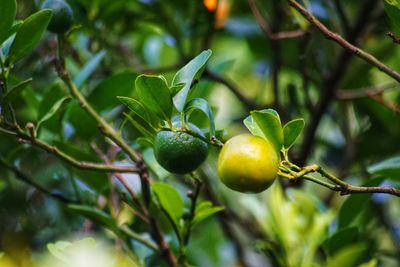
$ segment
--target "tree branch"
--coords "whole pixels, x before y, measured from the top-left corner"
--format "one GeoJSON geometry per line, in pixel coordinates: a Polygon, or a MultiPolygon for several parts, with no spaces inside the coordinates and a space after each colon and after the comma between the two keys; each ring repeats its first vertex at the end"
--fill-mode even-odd
{"type": "Polygon", "coordinates": [[[278,40],[289,39],[298,38],[304,35],[308,31],[300,29],[292,31],[274,32],[272,30],[268,23],[264,18],[258,9],[254,1],[255,0],[248,0],[248,3],[251,10],[255,18],[261,29],[266,36],[268,38],[272,40],[278,40]]]}
{"type": "Polygon", "coordinates": [[[337,90],[335,93],[335,97],[340,100],[353,100],[361,98],[374,96],[380,94],[386,90],[397,88],[400,88],[400,86],[397,82],[393,82],[391,83],[387,83],[375,86],[357,89],[355,89],[337,90]]]}
{"type": "Polygon", "coordinates": [[[314,16],[307,11],[304,7],[294,0],[288,0],[290,5],[298,11],[314,26],[324,34],[327,38],[332,40],[340,45],[358,57],[370,64],[373,65],[383,72],[397,81],[400,82],[400,73],[389,67],[372,55],[368,53],[354,45],[350,43],[337,33],[331,31],[314,16]]]}

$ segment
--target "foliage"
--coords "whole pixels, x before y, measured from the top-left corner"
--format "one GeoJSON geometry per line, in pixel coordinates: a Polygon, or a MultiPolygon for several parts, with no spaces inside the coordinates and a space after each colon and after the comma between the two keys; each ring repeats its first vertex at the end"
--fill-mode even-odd
{"type": "Polygon", "coordinates": [[[229,0],[191,1],[57,0],[67,7],[68,23],[57,35],[47,30],[55,14],[51,9],[40,9],[44,1],[0,0],[0,192],[0,266],[87,266],[87,260],[98,266],[398,266],[400,262],[399,207],[400,166],[399,153],[400,119],[399,64],[398,57],[400,5],[397,0],[342,1],[237,1],[229,0]],[[281,157],[277,181],[261,194],[242,194],[228,189],[218,179],[216,161],[224,141],[245,132],[266,139],[281,157]],[[155,136],[161,131],[182,132],[208,145],[208,158],[195,171],[179,175],[168,172],[157,162],[153,150],[155,136]]]}

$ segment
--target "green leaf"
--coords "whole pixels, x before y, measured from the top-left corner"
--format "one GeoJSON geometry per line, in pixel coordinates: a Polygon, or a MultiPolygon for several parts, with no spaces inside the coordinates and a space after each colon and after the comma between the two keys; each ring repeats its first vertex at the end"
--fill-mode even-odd
{"type": "Polygon", "coordinates": [[[198,110],[204,113],[208,119],[209,125],[210,138],[214,136],[215,136],[215,127],[214,116],[212,111],[208,103],[205,99],[200,98],[196,98],[191,100],[185,105],[184,112],[185,114],[187,119],[193,111],[198,110]]]}
{"type": "Polygon", "coordinates": [[[173,221],[177,227],[179,225],[179,221],[183,214],[184,210],[184,204],[182,199],[180,195],[174,187],[165,183],[157,182],[152,184],[152,188],[160,204],[163,209],[173,221]]]}
{"type": "MultiPolygon", "coordinates": [[[[371,201],[372,194],[355,194],[350,196],[349,196],[343,204],[339,212],[338,225],[339,228],[344,228],[350,226],[365,210],[369,206],[369,202],[371,201]]],[[[383,178],[377,178],[369,181],[362,186],[378,186],[382,182],[383,178]]]]}
{"type": "Polygon", "coordinates": [[[400,156],[396,156],[391,158],[390,158],[377,163],[373,164],[368,167],[368,172],[372,174],[381,175],[385,176],[386,177],[393,177],[400,176],[400,156]]]}
{"type": "Polygon", "coordinates": [[[344,247],[337,253],[333,257],[328,259],[327,267],[335,267],[339,266],[354,267],[359,266],[360,262],[365,255],[368,251],[368,246],[364,243],[360,243],[353,245],[344,247]]]}
{"type": "Polygon", "coordinates": [[[186,84],[176,94],[173,99],[176,109],[180,112],[182,111],[185,105],[193,82],[198,80],[203,72],[208,61],[212,53],[211,50],[205,50],[180,69],[175,75],[173,79],[172,85],[173,87],[181,83],[186,84]]]}
{"type": "Polygon", "coordinates": [[[293,145],[303,129],[305,124],[304,119],[297,119],[287,122],[283,128],[283,134],[284,140],[283,144],[285,149],[289,149],[293,145]]]}
{"type": "Polygon", "coordinates": [[[214,214],[224,209],[224,207],[218,206],[213,206],[211,202],[207,201],[206,201],[199,203],[196,207],[195,212],[195,216],[192,221],[192,224],[193,226],[197,224],[214,214]]]}
{"type": "Polygon", "coordinates": [[[156,131],[150,127],[147,123],[139,118],[135,119],[132,118],[129,114],[123,113],[123,114],[132,125],[145,137],[150,139],[151,140],[153,139],[156,133],[156,131]]]}
{"type": "Polygon", "coordinates": [[[279,116],[277,115],[276,111],[270,109],[265,110],[257,111],[251,111],[251,115],[263,134],[263,137],[267,140],[273,145],[278,155],[281,150],[283,143],[283,132],[279,116]]]}
{"type": "Polygon", "coordinates": [[[101,224],[114,232],[119,232],[118,228],[113,218],[108,214],[96,208],[90,206],[74,204],[70,204],[66,207],[70,210],[74,212],[90,219],[97,223],[101,224]]]}
{"type": "Polygon", "coordinates": [[[137,116],[146,121],[149,125],[155,129],[159,128],[160,124],[160,122],[159,118],[148,112],[148,110],[137,100],[133,98],[118,96],[118,100],[127,107],[132,112],[137,116]]]}
{"type": "Polygon", "coordinates": [[[164,78],[160,76],[140,75],[135,82],[135,88],[140,99],[143,104],[150,111],[155,113],[159,118],[163,120],[170,121],[172,113],[172,101],[169,89],[164,78]]]}
{"type": "Polygon", "coordinates": [[[17,5],[15,0],[1,0],[0,3],[0,12],[1,16],[0,23],[0,46],[7,38],[10,30],[13,24],[15,18],[17,5]]]}
{"type": "Polygon", "coordinates": [[[337,253],[342,248],[358,241],[359,236],[359,232],[358,227],[349,227],[341,229],[328,239],[324,242],[323,246],[328,255],[333,255],[337,253]]]}
{"type": "Polygon", "coordinates": [[[17,31],[16,36],[10,48],[9,57],[9,62],[13,63],[22,58],[32,51],[40,41],[50,21],[52,15],[52,11],[48,9],[44,9],[33,14],[26,19],[24,21],[17,31]]]}
{"type": "Polygon", "coordinates": [[[179,83],[173,86],[169,87],[172,98],[173,97],[181,90],[184,88],[185,84],[186,83],[179,83]]]}
{"type": "Polygon", "coordinates": [[[32,80],[32,78],[30,78],[28,79],[23,81],[14,86],[12,89],[5,94],[2,101],[3,105],[11,102],[30,84],[32,80]]]}
{"type": "Polygon", "coordinates": [[[386,13],[390,19],[396,31],[399,32],[400,30],[400,19],[399,21],[400,15],[400,2],[397,0],[385,0],[384,3],[384,8],[386,13]]]}
{"type": "Polygon", "coordinates": [[[74,80],[75,85],[80,89],[84,84],[87,80],[93,73],[101,62],[105,55],[105,51],[100,51],[91,58],[85,65],[82,69],[76,76],[74,80]]]}
{"type": "Polygon", "coordinates": [[[48,120],[56,114],[59,110],[63,108],[71,101],[71,97],[63,97],[55,103],[45,115],[38,121],[36,126],[36,130],[38,130],[41,124],[46,121],[48,120]]]}
{"type": "Polygon", "coordinates": [[[256,136],[260,136],[259,137],[265,138],[263,133],[262,131],[258,125],[255,121],[252,115],[248,115],[243,121],[244,124],[250,132],[251,133],[256,136]]]}
{"type": "Polygon", "coordinates": [[[123,72],[111,76],[105,79],[97,85],[87,98],[89,102],[93,104],[96,109],[101,112],[102,111],[111,109],[115,107],[119,104],[116,97],[121,95],[126,96],[133,96],[134,88],[135,84],[135,80],[138,75],[133,72],[123,72]]]}

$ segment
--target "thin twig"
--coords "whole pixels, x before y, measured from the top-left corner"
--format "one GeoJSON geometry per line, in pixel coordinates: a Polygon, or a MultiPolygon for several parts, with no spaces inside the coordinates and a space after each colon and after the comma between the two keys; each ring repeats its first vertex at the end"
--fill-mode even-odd
{"type": "Polygon", "coordinates": [[[294,0],[288,0],[290,5],[298,11],[314,26],[319,30],[329,39],[334,41],[358,57],[370,64],[373,65],[383,72],[397,81],[400,82],[400,73],[389,67],[372,55],[368,53],[354,45],[350,43],[337,33],[331,31],[314,16],[310,13],[300,4],[294,0]]]}
{"type": "Polygon", "coordinates": [[[335,97],[340,100],[353,100],[361,98],[369,97],[377,95],[382,93],[387,90],[396,88],[400,88],[400,86],[397,82],[393,82],[391,83],[387,83],[379,85],[364,88],[356,89],[345,89],[337,90],[335,94],[335,97]]]}
{"type": "Polygon", "coordinates": [[[304,35],[308,31],[301,29],[295,30],[293,31],[273,32],[267,21],[264,18],[258,9],[254,1],[255,0],[248,0],[248,3],[251,10],[255,18],[261,29],[264,33],[266,37],[272,40],[278,40],[289,39],[298,38],[304,35]]]}

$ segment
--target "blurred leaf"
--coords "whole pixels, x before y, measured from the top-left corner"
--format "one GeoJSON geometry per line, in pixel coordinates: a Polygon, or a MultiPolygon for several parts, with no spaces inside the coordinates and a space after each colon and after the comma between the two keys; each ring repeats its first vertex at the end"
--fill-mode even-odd
{"type": "Polygon", "coordinates": [[[171,96],[174,97],[178,92],[184,88],[185,84],[186,83],[179,83],[175,85],[170,87],[169,89],[170,89],[171,96]]]}
{"type": "Polygon", "coordinates": [[[118,96],[118,100],[122,103],[127,107],[129,108],[129,110],[146,122],[154,129],[160,128],[159,127],[160,120],[146,109],[139,101],[133,98],[118,96]]]}
{"type": "Polygon", "coordinates": [[[217,206],[212,206],[214,205],[210,202],[208,201],[204,201],[196,205],[195,213],[195,217],[193,218],[192,223],[193,226],[197,224],[216,213],[223,210],[224,208],[225,207],[217,206]]]}
{"type": "Polygon", "coordinates": [[[97,110],[102,111],[113,108],[118,105],[117,96],[132,96],[134,91],[135,81],[137,74],[132,72],[125,72],[110,76],[98,84],[91,93],[88,97],[88,101],[93,104],[93,105],[97,110]]]}
{"type": "Polygon", "coordinates": [[[68,256],[64,254],[64,250],[72,245],[72,243],[64,241],[59,241],[54,244],[55,243],[49,243],[47,246],[48,249],[51,254],[57,258],[65,262],[68,262],[68,256]]]}
{"type": "Polygon", "coordinates": [[[344,247],[345,247],[354,243],[358,241],[359,233],[359,232],[357,227],[347,227],[349,228],[345,228],[341,229],[324,242],[324,247],[328,255],[333,255],[335,254],[344,247]]]}
{"type": "Polygon", "coordinates": [[[400,15],[400,2],[397,0],[385,0],[384,3],[384,8],[386,13],[390,19],[397,32],[399,32],[400,30],[400,19],[399,21],[400,15]]]}
{"type": "Polygon", "coordinates": [[[172,82],[172,87],[184,82],[185,86],[178,92],[177,92],[173,99],[176,109],[180,112],[183,110],[185,105],[193,82],[198,80],[203,72],[208,61],[212,53],[211,50],[205,50],[198,55],[178,71],[175,75],[172,82]]]}
{"type": "Polygon", "coordinates": [[[3,105],[11,102],[18,96],[19,96],[22,91],[31,83],[32,79],[33,78],[30,78],[21,82],[15,86],[5,94],[2,101],[3,103],[3,105]]]}
{"type": "Polygon", "coordinates": [[[304,119],[297,119],[287,122],[283,128],[283,136],[284,140],[283,144],[285,149],[290,149],[290,148],[295,142],[298,137],[301,133],[304,127],[305,123],[304,124],[304,119]]]}
{"type": "Polygon", "coordinates": [[[60,110],[64,107],[71,101],[71,97],[63,97],[62,99],[58,100],[44,116],[37,122],[36,129],[37,130],[39,129],[41,124],[46,121],[50,119],[53,116],[60,110]]]}
{"type": "Polygon", "coordinates": [[[15,0],[1,0],[0,3],[0,12],[1,16],[0,23],[0,45],[6,40],[9,32],[13,24],[15,18],[17,5],[15,0]]]}
{"type": "Polygon", "coordinates": [[[118,228],[113,218],[108,214],[96,208],[90,206],[73,204],[70,204],[66,207],[70,210],[74,212],[92,220],[97,223],[101,224],[107,228],[114,232],[119,232],[118,228]]]}
{"type": "Polygon", "coordinates": [[[208,122],[209,127],[210,137],[215,136],[215,127],[214,116],[212,111],[208,103],[205,99],[200,98],[196,98],[191,100],[185,105],[184,112],[185,114],[187,119],[193,111],[198,110],[202,112],[207,117],[209,124],[208,122]]]}
{"type": "Polygon", "coordinates": [[[374,258],[369,261],[358,266],[359,267],[377,267],[378,265],[378,260],[375,258],[374,258]]]}
{"type": "Polygon", "coordinates": [[[391,158],[390,158],[377,163],[373,164],[368,167],[368,172],[372,174],[376,174],[385,176],[386,177],[393,177],[400,176],[400,156],[396,156],[391,158]]]}
{"type": "Polygon", "coordinates": [[[159,182],[156,182],[151,184],[154,193],[155,193],[158,200],[161,206],[173,221],[177,227],[179,225],[179,221],[183,214],[184,210],[184,204],[182,199],[180,195],[176,189],[172,186],[168,184],[159,182]]]}
{"type": "MultiPolygon", "coordinates": [[[[351,224],[369,205],[370,199],[371,201],[372,194],[355,194],[350,196],[349,196],[343,204],[341,208],[339,213],[338,224],[338,228],[341,229],[345,228],[351,225],[351,224]]],[[[383,178],[377,178],[369,181],[362,186],[378,186],[382,182],[383,178]]]]}
{"type": "Polygon", "coordinates": [[[97,68],[101,62],[104,57],[106,53],[105,51],[101,51],[97,53],[85,64],[85,65],[76,76],[74,79],[74,82],[78,89],[82,89],[81,88],[87,80],[97,68]]]}
{"type": "Polygon", "coordinates": [[[368,249],[367,245],[363,243],[353,245],[344,247],[337,253],[332,257],[328,259],[327,267],[337,267],[339,266],[354,267],[358,266],[360,262],[365,255],[368,251],[368,249]]]}
{"type": "Polygon", "coordinates": [[[153,140],[153,138],[156,133],[156,131],[150,127],[149,126],[146,122],[142,120],[143,121],[139,122],[140,121],[138,117],[136,120],[132,118],[129,114],[124,113],[124,115],[133,126],[145,137],[151,139],[149,140],[153,140]]]}
{"type": "Polygon", "coordinates": [[[267,109],[267,110],[255,111],[251,111],[251,115],[256,123],[263,133],[263,137],[271,143],[274,147],[277,153],[279,154],[283,144],[283,132],[280,120],[275,110],[267,109]]]}
{"type": "Polygon", "coordinates": [[[24,20],[24,21],[17,31],[16,36],[10,48],[9,57],[10,63],[14,63],[25,56],[33,50],[39,42],[47,28],[48,23],[49,23],[52,16],[52,11],[48,9],[44,9],[33,14],[24,20]]]}
{"type": "Polygon", "coordinates": [[[150,111],[153,112],[159,116],[159,118],[168,121],[170,121],[172,113],[172,101],[169,89],[164,78],[161,76],[139,75],[135,82],[135,88],[140,99],[142,104],[150,111]]]}

